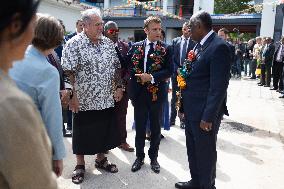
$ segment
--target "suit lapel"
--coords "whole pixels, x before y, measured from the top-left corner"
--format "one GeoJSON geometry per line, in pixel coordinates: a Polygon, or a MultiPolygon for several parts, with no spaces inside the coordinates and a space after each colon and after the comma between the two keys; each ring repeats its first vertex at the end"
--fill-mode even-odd
{"type": "Polygon", "coordinates": [[[209,45],[215,37],[216,35],[215,31],[214,33],[211,34],[202,46],[201,51],[201,52],[204,51],[205,51],[205,50],[209,45]]]}

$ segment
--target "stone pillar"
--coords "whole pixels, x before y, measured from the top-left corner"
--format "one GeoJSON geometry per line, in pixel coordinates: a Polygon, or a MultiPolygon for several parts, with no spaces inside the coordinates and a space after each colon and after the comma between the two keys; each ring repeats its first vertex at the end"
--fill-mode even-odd
{"type": "Polygon", "coordinates": [[[168,4],[168,0],[163,0],[163,15],[166,16],[167,11],[168,13],[167,8],[168,4]]]}
{"type": "Polygon", "coordinates": [[[284,4],[280,4],[282,5],[278,5],[276,8],[275,24],[274,29],[274,33],[273,37],[275,41],[279,41],[280,40],[282,35],[283,35],[283,24],[284,8],[284,4]]]}
{"type": "Polygon", "coordinates": [[[273,5],[274,0],[264,0],[263,2],[264,6],[263,7],[262,14],[261,27],[260,36],[265,37],[273,37],[274,33],[275,19],[276,13],[276,9],[275,5],[273,5]]]}
{"type": "Polygon", "coordinates": [[[110,8],[110,0],[104,0],[104,9],[106,9],[110,8]]]}

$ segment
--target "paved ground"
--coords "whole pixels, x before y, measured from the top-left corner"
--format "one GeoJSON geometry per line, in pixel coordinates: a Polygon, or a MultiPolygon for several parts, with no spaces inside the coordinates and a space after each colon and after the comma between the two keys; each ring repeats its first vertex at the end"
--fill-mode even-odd
{"type": "MultiPolygon", "coordinates": [[[[279,99],[280,94],[263,87],[256,86],[257,81],[252,81],[248,79],[236,80],[232,79],[229,86],[228,105],[231,116],[224,118],[218,137],[218,155],[217,176],[216,185],[218,189],[284,189],[284,146],[281,140],[280,133],[284,131],[284,100],[279,99]]],[[[174,183],[181,180],[184,181],[190,179],[186,153],[184,130],[176,126],[169,131],[162,131],[166,138],[161,141],[159,156],[159,161],[161,165],[161,174],[156,174],[151,171],[148,158],[142,169],[136,173],[132,173],[130,170],[132,164],[135,159],[135,154],[116,149],[112,150],[108,156],[110,160],[118,165],[119,173],[112,174],[97,170],[94,166],[94,157],[88,156],[86,159],[86,167],[87,171],[84,182],[80,186],[72,184],[71,179],[71,175],[75,165],[75,158],[72,154],[71,147],[71,139],[65,140],[68,151],[68,156],[65,161],[65,167],[63,175],[59,180],[60,187],[67,189],[166,189],[174,189],[174,183]]],[[[128,141],[134,147],[134,138],[135,132],[131,128],[133,117],[133,110],[130,106],[128,117],[128,141]]],[[[150,142],[146,142],[147,149],[150,142]]]]}

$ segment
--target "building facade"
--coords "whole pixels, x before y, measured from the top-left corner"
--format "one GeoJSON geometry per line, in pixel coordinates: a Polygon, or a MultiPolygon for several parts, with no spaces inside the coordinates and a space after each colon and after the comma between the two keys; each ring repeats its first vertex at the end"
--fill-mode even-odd
{"type": "Polygon", "coordinates": [[[214,0],[153,0],[149,1],[145,0],[136,0],[140,2],[132,3],[135,0],[42,0],[41,4],[39,8],[39,12],[48,13],[64,21],[67,31],[71,32],[75,30],[75,23],[80,17],[80,11],[81,11],[87,8],[97,7],[101,9],[103,13],[104,21],[106,22],[110,20],[116,22],[120,29],[119,38],[126,41],[130,40],[135,41],[139,41],[145,38],[145,35],[143,29],[143,22],[146,17],[150,15],[159,15],[163,22],[162,26],[166,34],[166,42],[170,44],[173,38],[181,35],[181,30],[182,24],[190,18],[192,14],[200,10],[204,10],[212,14],[214,29],[216,30],[222,27],[226,27],[232,32],[235,27],[241,32],[247,32],[259,34],[261,25],[261,14],[249,15],[228,16],[226,15],[214,15],[214,0]]]}

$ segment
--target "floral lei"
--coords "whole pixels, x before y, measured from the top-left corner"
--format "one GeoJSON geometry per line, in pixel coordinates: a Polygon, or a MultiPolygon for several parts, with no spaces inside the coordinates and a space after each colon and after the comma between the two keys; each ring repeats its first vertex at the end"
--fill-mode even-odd
{"type": "Polygon", "coordinates": [[[176,92],[177,98],[176,107],[177,111],[180,111],[182,108],[182,100],[181,91],[186,88],[186,79],[190,74],[192,70],[192,64],[196,59],[196,55],[194,51],[192,49],[188,54],[183,65],[183,67],[178,69],[177,83],[180,90],[176,92]]]}
{"type": "MultiPolygon", "coordinates": [[[[153,64],[149,67],[149,71],[148,72],[149,74],[153,73],[153,72],[161,69],[164,62],[164,58],[163,58],[166,54],[166,49],[162,46],[160,42],[158,41],[155,47],[154,51],[149,57],[153,60],[153,64]]],[[[136,74],[140,74],[144,71],[139,68],[139,64],[143,58],[144,57],[144,53],[143,46],[137,46],[139,47],[135,50],[131,60],[132,60],[134,66],[133,69],[136,74]]],[[[152,92],[152,101],[156,101],[157,99],[158,84],[152,84],[149,82],[147,82],[147,89],[151,94],[152,92]]],[[[139,79],[138,77],[137,81],[144,85],[144,83],[141,83],[140,77],[139,79]]]]}
{"type": "Polygon", "coordinates": [[[177,77],[177,79],[178,87],[182,90],[186,88],[186,81],[185,81],[188,76],[189,76],[192,69],[192,61],[193,63],[196,59],[196,55],[194,51],[193,50],[189,51],[189,52],[187,56],[187,60],[186,58],[182,68],[179,68],[178,73],[179,73],[177,77]]]}

